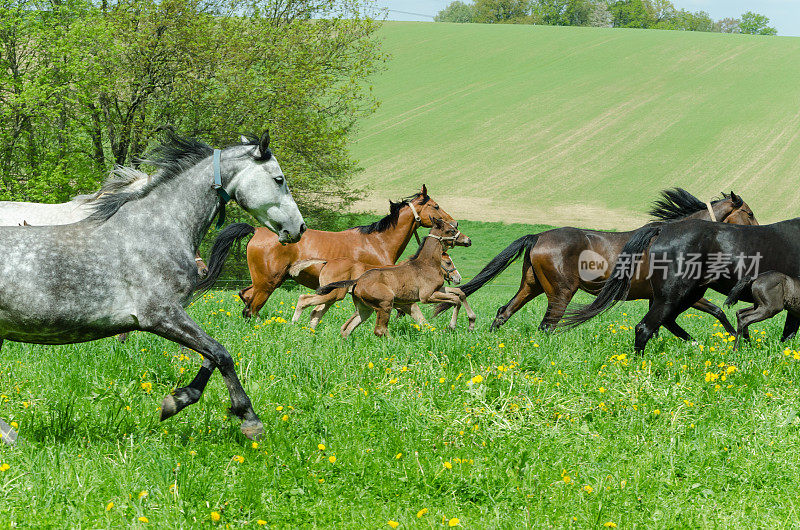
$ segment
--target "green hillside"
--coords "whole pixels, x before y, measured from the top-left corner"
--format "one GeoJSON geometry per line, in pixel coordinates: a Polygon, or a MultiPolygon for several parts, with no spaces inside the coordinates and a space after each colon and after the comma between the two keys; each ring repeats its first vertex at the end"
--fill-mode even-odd
{"type": "Polygon", "coordinates": [[[418,23],[386,23],[381,33],[385,48],[392,56],[387,69],[373,79],[374,89],[382,104],[378,112],[362,123],[352,150],[366,170],[357,177],[357,184],[372,186],[367,200],[356,207],[384,211],[387,198],[411,193],[421,182],[427,183],[433,196],[458,218],[623,228],[641,224],[644,209],[662,187],[683,186],[705,199],[731,189],[743,195],[762,222],[800,215],[800,39],[686,32],[506,25],[418,23]]]}

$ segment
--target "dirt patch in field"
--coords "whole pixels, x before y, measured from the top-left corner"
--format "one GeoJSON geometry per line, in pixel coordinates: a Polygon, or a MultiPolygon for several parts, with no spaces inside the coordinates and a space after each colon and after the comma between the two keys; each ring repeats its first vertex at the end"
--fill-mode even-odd
{"type": "MultiPolygon", "coordinates": [[[[489,199],[437,195],[436,199],[441,207],[457,219],[492,222],[539,224],[546,224],[556,226],[572,226],[586,228],[616,230],[626,230],[638,228],[649,221],[646,216],[623,210],[617,210],[585,204],[555,205],[538,205],[534,208],[522,208],[505,205],[489,199]]],[[[367,211],[382,215],[387,213],[387,199],[374,197],[365,199],[354,204],[351,210],[355,212],[367,211]]]]}

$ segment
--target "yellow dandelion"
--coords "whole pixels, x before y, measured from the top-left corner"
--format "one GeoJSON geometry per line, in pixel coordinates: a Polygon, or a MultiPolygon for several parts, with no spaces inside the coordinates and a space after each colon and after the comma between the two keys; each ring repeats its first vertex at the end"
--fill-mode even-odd
{"type": "Polygon", "coordinates": [[[484,379],[482,375],[479,374],[471,378],[471,383],[474,384],[478,384],[482,382],[483,382],[484,379]]]}
{"type": "Polygon", "coordinates": [[[147,496],[148,495],[148,491],[146,490],[144,490],[139,493],[137,498],[140,499],[141,499],[147,496]]]}
{"type": "Polygon", "coordinates": [[[10,424],[11,427],[15,429],[17,429],[19,428],[19,424],[15,421],[11,421],[10,424]]]}
{"type": "Polygon", "coordinates": [[[566,484],[572,483],[571,482],[572,480],[570,476],[568,475],[564,475],[562,478],[563,482],[566,484]]]}
{"type": "Polygon", "coordinates": [[[4,472],[10,469],[10,465],[6,463],[2,463],[4,464],[0,465],[0,472],[4,472]]]}
{"type": "Polygon", "coordinates": [[[318,450],[323,451],[327,448],[326,447],[324,444],[320,443],[319,445],[318,443],[318,450]]]}
{"type": "Polygon", "coordinates": [[[368,365],[367,365],[369,369],[373,369],[374,368],[374,364],[371,362],[369,362],[368,365]]]}
{"type": "Polygon", "coordinates": [[[264,520],[260,520],[260,518],[257,522],[258,525],[260,526],[264,526],[268,523],[264,520]]]}
{"type": "Polygon", "coordinates": [[[616,528],[617,526],[617,524],[611,521],[605,522],[603,526],[607,528],[616,528]]]}
{"type": "Polygon", "coordinates": [[[440,377],[442,378],[439,378],[439,383],[443,383],[445,382],[445,378],[444,377],[440,377]]]}
{"type": "Polygon", "coordinates": [[[221,517],[220,513],[216,511],[212,511],[210,515],[211,520],[214,522],[218,522],[221,518],[221,517]]]}
{"type": "Polygon", "coordinates": [[[282,406],[277,406],[276,409],[277,411],[281,411],[285,408],[282,406]]]}
{"type": "Polygon", "coordinates": [[[253,441],[251,445],[252,449],[258,449],[259,445],[258,442],[253,441]]]}
{"type": "Polygon", "coordinates": [[[452,469],[452,463],[448,461],[445,461],[443,464],[443,466],[447,469],[452,469]]]}
{"type": "Polygon", "coordinates": [[[460,522],[458,518],[451,518],[448,522],[448,526],[450,527],[454,527],[459,525],[460,522]]]}
{"type": "Polygon", "coordinates": [[[331,464],[335,463],[337,459],[335,455],[330,455],[328,459],[331,464]]]}
{"type": "Polygon", "coordinates": [[[398,527],[400,523],[396,521],[390,520],[386,523],[392,528],[394,528],[393,529],[398,527]]]}
{"type": "Polygon", "coordinates": [[[401,452],[399,453],[394,457],[399,460],[403,455],[403,453],[401,452]]]}
{"type": "Polygon", "coordinates": [[[148,517],[142,516],[138,518],[138,521],[144,523],[148,523],[149,521],[148,517]]]}
{"type": "Polygon", "coordinates": [[[594,491],[592,486],[587,484],[583,486],[584,491],[585,491],[590,494],[594,491]]]}
{"type": "Polygon", "coordinates": [[[417,512],[417,517],[420,518],[421,518],[428,513],[428,509],[427,508],[423,508],[417,512]]]}
{"type": "Polygon", "coordinates": [[[105,511],[109,511],[114,507],[114,503],[112,502],[110,502],[106,505],[105,510],[105,511]]]}
{"type": "Polygon", "coordinates": [[[656,409],[652,411],[653,415],[660,415],[661,412],[660,409],[656,409]]]}
{"type": "Polygon", "coordinates": [[[281,419],[283,420],[281,421],[288,421],[289,417],[287,414],[284,414],[281,419]]]}
{"type": "Polygon", "coordinates": [[[152,390],[152,383],[150,382],[142,382],[141,385],[142,390],[149,394],[152,390]]]}
{"type": "Polygon", "coordinates": [[[239,455],[235,455],[232,459],[232,460],[237,462],[241,465],[244,461],[245,460],[243,456],[239,455]]]}

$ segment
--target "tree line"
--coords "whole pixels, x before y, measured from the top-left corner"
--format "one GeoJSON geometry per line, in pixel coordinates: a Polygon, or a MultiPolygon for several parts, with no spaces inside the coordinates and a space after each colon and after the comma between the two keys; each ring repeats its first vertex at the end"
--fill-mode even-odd
{"type": "Polygon", "coordinates": [[[775,35],[778,31],[769,25],[769,20],[766,16],[749,11],[737,19],[727,18],[714,21],[706,11],[693,12],[676,8],[670,0],[475,0],[468,2],[455,0],[436,15],[435,20],[439,22],[474,23],[499,23],[633,28],[775,35]]]}
{"type": "Polygon", "coordinates": [[[324,208],[339,207],[356,196],[348,181],[357,166],[347,150],[347,137],[358,118],[375,110],[377,103],[363,80],[382,66],[384,58],[375,34],[379,26],[362,0],[0,0],[0,199],[57,202],[97,188],[114,165],[136,165],[166,126],[219,147],[238,141],[240,133],[259,133],[269,127],[274,147],[300,205],[311,214],[324,208]]]}

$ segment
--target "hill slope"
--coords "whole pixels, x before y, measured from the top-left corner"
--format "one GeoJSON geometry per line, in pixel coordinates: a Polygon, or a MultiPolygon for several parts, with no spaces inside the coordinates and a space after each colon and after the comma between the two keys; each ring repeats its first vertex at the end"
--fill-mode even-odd
{"type": "Polygon", "coordinates": [[[800,215],[800,38],[710,34],[684,32],[498,25],[419,23],[387,23],[381,31],[385,49],[392,55],[387,70],[372,80],[382,108],[362,124],[352,151],[366,169],[355,181],[373,187],[368,200],[358,206],[384,211],[387,198],[410,194],[424,181],[444,208],[460,218],[590,226],[601,228],[624,228],[641,225],[646,207],[661,188],[682,185],[705,200],[731,188],[744,196],[762,222],[800,215]]]}

